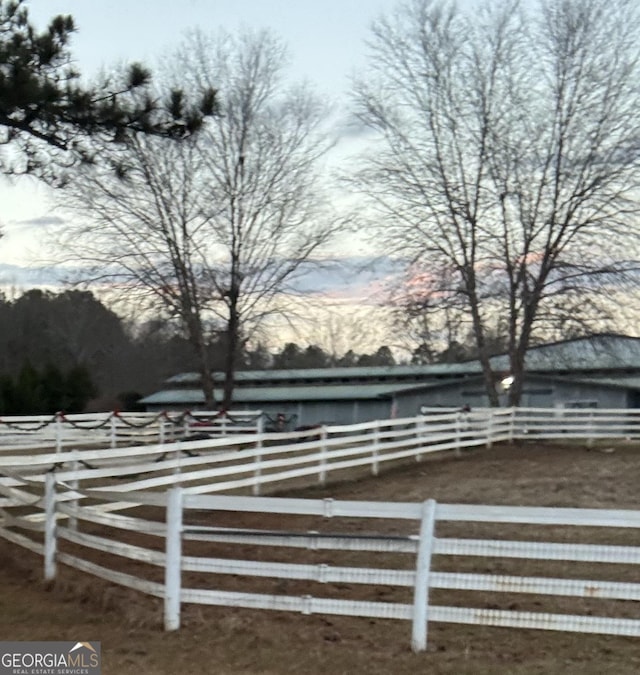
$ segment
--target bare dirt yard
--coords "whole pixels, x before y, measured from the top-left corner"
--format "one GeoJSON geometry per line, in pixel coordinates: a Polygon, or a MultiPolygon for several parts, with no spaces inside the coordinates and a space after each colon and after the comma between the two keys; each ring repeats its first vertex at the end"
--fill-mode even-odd
{"type": "MultiPolygon", "coordinates": [[[[61,566],[55,584],[42,582],[42,559],[0,540],[0,640],[50,640],[101,641],[104,675],[214,674],[219,675],[341,674],[396,675],[423,673],[462,675],[507,674],[522,675],[541,674],[620,675],[640,673],[640,639],[541,631],[435,624],[429,626],[429,650],[421,655],[410,652],[410,622],[184,605],[181,630],[166,634],[162,628],[161,602],[61,566]]],[[[321,488],[288,490],[280,495],[380,501],[421,501],[433,497],[440,502],[571,507],[640,509],[640,446],[595,447],[527,444],[466,451],[461,457],[443,456],[389,470],[376,478],[364,477],[321,488]]],[[[578,598],[541,600],[527,596],[509,596],[506,600],[487,598],[485,607],[607,615],[609,607],[578,598]]],[[[577,578],[598,578],[640,581],[638,571],[627,565],[599,572],[594,565],[574,569],[565,564],[552,573],[577,578]]],[[[594,528],[587,541],[640,546],[640,533],[631,530],[603,532],[594,528]]],[[[485,563],[484,573],[540,574],[536,565],[515,568],[498,559],[485,563]]],[[[622,616],[640,619],[640,602],[622,602],[622,616]]],[[[491,538],[516,538],[512,526],[492,526],[491,538]]],[[[435,604],[455,604],[443,590],[432,595],[435,604]]],[[[254,526],[260,522],[260,515],[234,523],[239,527],[254,526]]],[[[378,599],[386,599],[391,590],[378,589],[378,599]]],[[[464,536],[489,535],[480,528],[464,536]]],[[[291,562],[300,554],[294,548],[288,555],[291,562]]],[[[285,592],[296,595],[298,587],[288,587],[285,592]]],[[[223,524],[235,522],[228,513],[223,524]]],[[[459,570],[467,561],[456,561],[459,570]]]]}

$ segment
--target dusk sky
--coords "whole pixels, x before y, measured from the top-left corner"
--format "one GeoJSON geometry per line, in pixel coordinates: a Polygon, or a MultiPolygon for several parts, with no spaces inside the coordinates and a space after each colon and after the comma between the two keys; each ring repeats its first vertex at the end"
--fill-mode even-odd
{"type": "MultiPolygon", "coordinates": [[[[173,0],[33,0],[28,5],[31,19],[38,28],[44,28],[51,17],[57,14],[72,14],[78,29],[71,46],[71,51],[81,72],[88,77],[123,62],[141,61],[152,67],[179,43],[188,29],[196,27],[213,32],[220,28],[232,32],[241,27],[270,28],[288,44],[291,58],[290,74],[293,80],[306,79],[322,94],[327,96],[343,114],[335,119],[346,120],[350,76],[365,63],[365,42],[371,21],[379,15],[391,11],[397,0],[324,0],[318,3],[306,0],[184,0],[179,3],[173,0]]],[[[0,180],[0,222],[5,233],[0,250],[0,265],[31,266],[47,254],[39,247],[42,232],[53,217],[47,189],[28,178],[9,183],[6,179],[0,180]]]]}
{"type": "MultiPolygon", "coordinates": [[[[338,159],[363,145],[368,140],[348,128],[351,77],[364,69],[367,59],[367,41],[371,24],[378,16],[390,14],[403,0],[181,0],[27,0],[31,21],[41,30],[55,14],[72,14],[78,29],[69,49],[79,70],[89,79],[125,63],[140,61],[157,72],[159,64],[182,42],[188,30],[194,28],[213,33],[222,28],[234,34],[239,28],[270,29],[288,45],[291,61],[288,74],[293,81],[306,80],[333,104],[336,112],[333,118],[339,141],[333,156],[338,159]]],[[[51,259],[44,243],[51,228],[63,226],[65,214],[54,209],[48,188],[28,177],[11,181],[3,177],[0,181],[0,227],[5,235],[0,242],[0,286],[48,285],[46,261],[51,259]]],[[[359,257],[368,259],[378,253],[375,241],[364,244],[353,237],[335,246],[335,257],[345,257],[342,271],[332,266],[329,273],[309,277],[305,282],[330,301],[366,304],[367,297],[374,298],[387,281],[398,274],[392,262],[383,256],[376,270],[355,271],[354,262],[359,257]]],[[[475,0],[458,0],[462,10],[478,4],[475,0]]],[[[534,3],[522,0],[525,7],[534,3]]]]}

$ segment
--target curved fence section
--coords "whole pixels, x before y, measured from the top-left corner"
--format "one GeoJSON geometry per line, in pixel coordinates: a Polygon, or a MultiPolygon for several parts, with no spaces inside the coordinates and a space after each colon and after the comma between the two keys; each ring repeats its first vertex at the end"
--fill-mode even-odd
{"type": "Polygon", "coordinates": [[[638,616],[640,548],[640,511],[441,504],[429,499],[423,503],[362,502],[191,494],[179,486],[160,493],[128,493],[130,515],[111,513],[99,506],[112,504],[120,495],[101,490],[76,491],[49,478],[44,497],[47,518],[36,531],[44,532],[44,546],[31,549],[44,553],[47,578],[54,578],[58,562],[164,600],[164,623],[167,631],[179,628],[181,608],[184,603],[405,620],[411,623],[411,645],[416,652],[427,647],[428,626],[437,622],[622,635],[640,637],[640,620],[638,616]],[[593,529],[624,531],[626,544],[605,544],[593,529]],[[491,527],[507,524],[517,526],[517,540],[491,537],[491,527]],[[595,578],[580,576],[580,562],[603,567],[595,578]],[[548,541],[548,527],[557,532],[570,532],[568,544],[548,541]],[[484,536],[464,536],[471,523],[484,525],[484,536]],[[536,574],[526,573],[532,560],[538,562],[536,574]],[[112,562],[106,566],[105,553],[112,562]],[[144,518],[136,509],[144,508],[144,518]]]}
{"type": "Polygon", "coordinates": [[[239,411],[231,413],[192,411],[169,413],[122,413],[115,411],[104,413],[80,414],[67,414],[60,412],[53,415],[25,416],[0,416],[0,453],[15,451],[23,452],[51,450],[59,453],[68,448],[119,447],[152,443],[169,443],[179,440],[262,432],[264,425],[264,417],[261,411],[239,411]]]}
{"type": "MultiPolygon", "coordinates": [[[[519,439],[550,439],[584,443],[640,438],[640,410],[586,411],[515,409],[465,411],[432,409],[417,417],[292,431],[262,431],[254,415],[251,430],[238,424],[234,433],[221,434],[204,413],[180,437],[120,445],[105,433],[114,416],[75,418],[73,430],[81,433],[66,445],[36,445],[34,434],[42,434],[44,420],[14,418],[6,427],[27,437],[32,424],[30,443],[5,443],[0,435],[0,536],[43,557],[45,577],[54,579],[59,563],[164,600],[164,622],[168,631],[179,627],[181,605],[190,603],[409,620],[412,644],[417,652],[427,647],[427,628],[432,622],[461,623],[640,636],[638,566],[640,562],[640,511],[441,504],[431,500],[418,504],[272,498],[259,495],[271,489],[328,482],[363,470],[375,475],[388,464],[419,461],[435,453],[454,453],[519,439]],[[514,526],[512,538],[492,536],[491,527],[514,526]],[[593,579],[584,564],[602,566],[593,579]],[[612,533],[610,538],[591,535],[595,529],[612,533]],[[93,443],[84,443],[85,433],[93,436],[93,443]]],[[[127,418],[127,429],[146,430],[150,417],[127,418]]]]}

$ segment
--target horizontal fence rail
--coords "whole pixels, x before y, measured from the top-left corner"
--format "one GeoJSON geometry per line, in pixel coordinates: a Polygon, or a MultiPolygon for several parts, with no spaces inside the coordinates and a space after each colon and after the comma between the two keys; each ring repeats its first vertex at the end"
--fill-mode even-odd
{"type": "Polygon", "coordinates": [[[22,452],[51,450],[61,452],[70,447],[110,447],[125,446],[133,444],[173,442],[177,440],[261,432],[264,427],[264,414],[259,411],[238,411],[231,413],[191,411],[179,413],[122,413],[116,412],[84,414],[71,414],[57,413],[53,415],[23,416],[0,416],[0,453],[15,451],[22,452]]]}
{"type": "Polygon", "coordinates": [[[337,476],[363,468],[376,476],[385,465],[420,460],[434,453],[455,453],[520,439],[576,440],[589,444],[604,439],[640,439],[640,410],[506,409],[451,410],[426,408],[419,417],[289,431],[265,431],[259,413],[236,414],[233,422],[207,413],[193,413],[176,424],[173,415],[116,415],[0,419],[0,537],[44,557],[45,578],[54,578],[59,563],[164,600],[166,629],[179,627],[181,604],[191,603],[410,620],[415,651],[426,649],[428,624],[437,622],[560,630],[640,636],[640,615],[634,602],[640,600],[635,566],[640,563],[640,511],[440,504],[432,500],[421,503],[357,502],[271,498],[260,493],[294,482],[323,484],[337,476]],[[492,527],[516,526],[517,537],[464,537],[459,530],[478,523],[492,527]],[[589,542],[592,528],[623,530],[636,538],[625,542],[589,542]],[[515,596],[547,598],[549,610],[509,609],[515,596]],[[579,532],[578,542],[548,541],[543,532],[549,526],[579,532]],[[607,566],[597,579],[583,578],[573,571],[582,564],[607,566]],[[581,615],[579,604],[571,611],[570,599],[605,603],[602,613],[594,606],[581,615]],[[374,589],[388,586],[389,597],[381,601],[374,589]],[[486,571],[495,559],[500,561],[499,574],[486,571]],[[520,570],[524,563],[537,565],[535,574],[520,570]],[[281,562],[279,551],[295,557],[294,562],[281,562]],[[250,490],[252,497],[228,494],[250,490]],[[365,531],[355,521],[370,523],[365,531]],[[499,599],[485,602],[486,593],[499,599]],[[279,584],[295,589],[284,593],[279,584]],[[562,598],[560,611],[552,604],[562,598]]]}
{"type": "MultiPolygon", "coordinates": [[[[427,647],[427,622],[469,623],[510,627],[521,627],[640,636],[640,619],[617,618],[600,616],[498,610],[485,607],[448,607],[429,603],[430,589],[559,596],[621,600],[640,600],[640,584],[611,581],[436,571],[432,569],[433,560],[448,556],[498,557],[505,556],[528,558],[531,551],[537,551],[545,562],[559,560],[640,565],[640,547],[591,544],[559,544],[540,541],[463,540],[437,536],[437,523],[453,522],[511,523],[589,528],[610,526],[640,529],[640,511],[479,506],[438,504],[432,500],[416,504],[260,498],[250,504],[230,496],[196,496],[174,487],[169,499],[170,509],[202,510],[305,515],[335,519],[343,517],[400,519],[417,523],[418,527],[405,537],[369,536],[248,531],[231,533],[185,525],[183,513],[167,519],[168,527],[179,527],[182,540],[206,538],[210,541],[229,541],[229,535],[247,546],[265,545],[264,537],[279,537],[278,546],[299,545],[301,535],[310,548],[316,548],[320,537],[334,550],[372,550],[371,544],[383,544],[377,550],[411,553],[416,557],[411,569],[334,567],[326,564],[304,565],[241,560],[204,559],[185,556],[180,557],[180,570],[310,581],[410,587],[414,590],[413,603],[365,602],[312,597],[284,598],[271,595],[188,589],[173,590],[172,596],[180,596],[183,602],[269,608],[287,608],[293,611],[347,614],[361,616],[410,619],[413,625],[412,646],[419,652],[427,647]]],[[[165,621],[168,629],[179,626],[178,606],[166,605],[165,621]]],[[[177,542],[172,554],[179,555],[177,542]]],[[[173,582],[180,581],[176,573],[173,582]]]]}
{"type": "MultiPolygon", "coordinates": [[[[421,503],[357,502],[262,497],[250,499],[224,495],[192,495],[179,486],[151,496],[143,492],[129,494],[130,503],[158,506],[162,521],[105,513],[98,506],[59,501],[64,486],[56,486],[52,476],[47,482],[45,500],[50,518],[43,524],[48,577],[55,576],[55,561],[163,599],[165,628],[172,631],[180,626],[180,610],[183,603],[407,620],[412,624],[412,649],[422,652],[427,646],[428,625],[440,622],[609,634],[640,637],[640,613],[637,604],[631,615],[610,616],[619,603],[628,614],[628,601],[640,601],[640,583],[606,578],[600,572],[597,579],[577,577],[572,567],[557,567],[562,561],[633,567],[628,576],[637,579],[640,562],[640,545],[608,545],[587,542],[594,528],[628,528],[640,534],[640,511],[440,504],[431,499],[421,503]],[[439,529],[453,522],[495,525],[507,522],[525,526],[518,541],[491,538],[467,539],[442,534],[439,529]],[[272,515],[283,529],[234,529],[193,523],[193,515],[226,513],[272,515]],[[511,606],[516,596],[580,599],[604,603],[604,610],[541,611],[499,608],[500,604],[511,606]],[[581,541],[569,544],[545,541],[544,529],[548,526],[578,530],[581,541]],[[514,559],[514,573],[488,573],[486,559],[514,559]],[[538,560],[544,563],[538,575],[517,574],[518,560],[538,560]],[[96,552],[112,554],[125,562],[110,568],[92,560],[96,552]],[[277,582],[311,584],[294,595],[282,591],[277,582]],[[301,562],[282,562],[281,550],[300,550],[301,562]],[[465,603],[449,606],[431,596],[445,592],[465,603]],[[105,526],[105,534],[82,533],[82,523],[105,526]],[[381,587],[397,589],[385,600],[377,599],[376,589],[381,587]],[[458,569],[460,558],[469,557],[477,570],[458,569]],[[133,543],[131,533],[144,532],[147,544],[133,543]],[[194,585],[188,575],[208,576],[212,580],[194,585]],[[353,523],[364,520],[371,523],[368,535],[353,523]],[[254,553],[259,549],[272,550],[273,560],[254,553]],[[487,602],[486,594],[507,599],[487,602]],[[126,571],[131,561],[137,564],[135,573],[126,571]],[[75,553],[58,549],[72,543],[75,553]],[[140,564],[149,571],[141,575],[140,564]],[[240,578],[243,590],[235,588],[240,578]]],[[[90,489],[83,494],[94,501],[105,493],[90,489]]]]}
{"type": "Polygon", "coordinates": [[[15,470],[34,477],[55,468],[61,480],[99,480],[119,476],[122,482],[114,489],[123,492],[144,489],[163,489],[175,483],[179,474],[181,483],[195,493],[230,491],[249,488],[257,495],[266,487],[278,487],[282,482],[310,478],[324,484],[330,476],[352,469],[367,468],[376,476],[381,465],[420,459],[431,453],[489,445],[493,442],[485,420],[469,425],[455,413],[447,413],[431,419],[427,428],[423,418],[381,421],[347,427],[323,427],[318,429],[287,432],[254,432],[194,440],[186,439],[175,442],[95,449],[89,448],[35,453],[0,453],[0,472],[15,470]]]}

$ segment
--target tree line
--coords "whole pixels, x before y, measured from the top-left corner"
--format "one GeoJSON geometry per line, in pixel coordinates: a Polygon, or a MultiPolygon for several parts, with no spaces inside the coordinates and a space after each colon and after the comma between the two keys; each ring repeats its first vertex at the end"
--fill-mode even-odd
{"type": "MultiPolygon", "coordinates": [[[[85,410],[135,409],[140,398],[160,388],[165,379],[179,372],[197,370],[199,363],[187,338],[166,322],[153,320],[138,324],[125,321],[87,291],[69,290],[57,293],[39,290],[31,290],[12,300],[0,297],[0,414],[37,414],[62,412],[81,412],[85,410]]],[[[288,343],[278,350],[270,350],[260,343],[254,347],[244,346],[236,361],[241,370],[320,368],[347,366],[383,366],[396,364],[390,348],[383,346],[369,354],[350,351],[340,355],[328,352],[318,346],[288,343]]],[[[224,372],[224,335],[220,335],[207,346],[213,370],[224,372]]]]}
{"type": "Polygon", "coordinates": [[[59,412],[76,413],[83,412],[88,404],[97,395],[97,390],[86,367],[81,365],[62,370],[54,364],[48,363],[41,370],[35,368],[26,360],[15,377],[7,374],[0,374],[0,415],[29,415],[54,414],[59,412]]]}
{"type": "Polygon", "coordinates": [[[455,2],[406,1],[371,25],[369,64],[352,86],[351,113],[374,142],[343,172],[341,185],[359,200],[354,210],[338,211],[323,163],[332,145],[326,102],[307,85],[288,84],[286,47],[272,32],[243,30],[236,34],[193,31],[164,63],[164,76],[153,80],[148,69],[136,63],[91,86],[80,85],[80,74],[70,67],[73,18],[59,15],[40,34],[30,25],[25,0],[0,0],[0,143],[10,146],[0,165],[4,174],[31,174],[59,187],[60,202],[73,216],[61,233],[57,255],[81,270],[83,281],[123,287],[127,303],[155,316],[191,348],[191,361],[200,373],[206,406],[231,404],[235,378],[250,345],[275,314],[288,315],[300,276],[318,261],[339,232],[366,231],[386,252],[406,262],[406,279],[385,300],[396,309],[397,331],[415,337],[417,358],[433,361],[438,340],[464,346],[470,334],[473,354],[481,361],[488,400],[497,405],[496,376],[489,361],[498,341],[505,346],[514,380],[509,403],[519,404],[527,347],[548,333],[575,334],[616,318],[614,299],[637,287],[638,191],[640,180],[640,12],[635,0],[499,0],[463,10],[455,2]],[[211,371],[220,368],[226,374],[221,393],[215,395],[211,371]]]}

